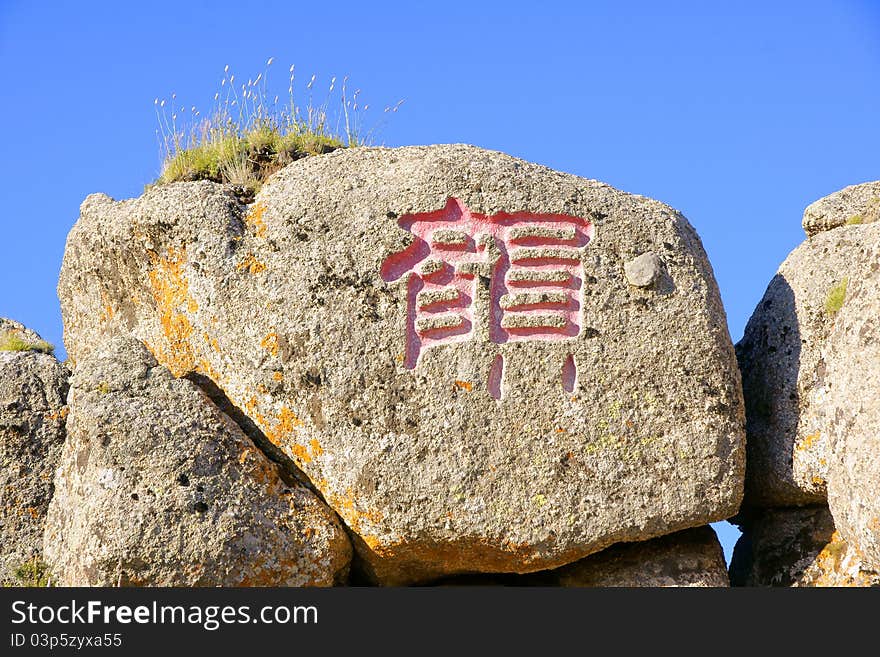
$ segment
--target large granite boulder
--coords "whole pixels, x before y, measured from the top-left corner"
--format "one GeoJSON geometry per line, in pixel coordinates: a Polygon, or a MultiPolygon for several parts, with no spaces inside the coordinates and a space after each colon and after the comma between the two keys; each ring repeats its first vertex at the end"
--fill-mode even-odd
{"type": "Polygon", "coordinates": [[[65,436],[66,403],[68,371],[51,353],[51,347],[34,332],[11,320],[0,318],[0,584],[22,584],[21,573],[34,573],[39,570],[43,549],[42,538],[47,509],[53,493],[53,477],[65,436]]]}
{"type": "Polygon", "coordinates": [[[728,517],[740,506],[744,471],[744,419],[738,372],[716,283],[699,238],[684,216],[661,203],[496,153],[461,145],[426,147],[351,149],[296,162],[272,177],[250,206],[241,205],[229,189],[210,182],[181,183],[152,189],[139,199],[116,202],[101,194],[88,197],[68,240],[59,287],[68,349],[77,362],[110,335],[127,331],[143,339],[157,359],[177,375],[193,372],[210,380],[306,475],[352,531],[365,575],[384,584],[413,583],[460,572],[529,572],[565,565],[620,541],[640,541],[728,517]]]}
{"type": "Polygon", "coordinates": [[[795,249],[781,265],[748,323],[743,338],[736,347],[742,377],[747,419],[747,446],[746,503],[753,506],[780,507],[824,503],[830,456],[825,417],[829,378],[822,355],[850,284],[863,276],[872,246],[880,242],[880,223],[846,225],[814,235],[795,249]]]}
{"type": "Polygon", "coordinates": [[[864,276],[851,281],[842,307],[836,320],[825,358],[829,385],[825,428],[830,437],[831,451],[828,481],[828,503],[841,536],[860,552],[873,569],[880,571],[880,241],[878,241],[864,276]]]}
{"type": "Polygon", "coordinates": [[[826,506],[808,506],[804,507],[754,510],[743,522],[743,534],[735,546],[730,568],[730,579],[733,586],[788,587],[863,587],[880,585],[880,574],[866,563],[858,550],[848,544],[835,529],[834,520],[826,506]]]}
{"type": "Polygon", "coordinates": [[[159,366],[139,341],[119,336],[80,361],[71,382],[68,431],[45,529],[45,557],[56,584],[72,586],[315,586],[338,584],[347,577],[352,548],[336,515],[311,492],[288,477],[256,447],[239,426],[189,380],[175,379],[165,367],[159,366]]]}

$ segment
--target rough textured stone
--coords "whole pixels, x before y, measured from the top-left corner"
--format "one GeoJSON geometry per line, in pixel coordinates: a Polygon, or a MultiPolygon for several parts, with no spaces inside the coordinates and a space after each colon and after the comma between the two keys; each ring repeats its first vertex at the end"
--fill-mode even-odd
{"type": "Polygon", "coordinates": [[[102,195],[89,196],[69,237],[59,286],[68,350],[78,361],[110,334],[132,331],[176,374],[195,371],[210,379],[300,467],[351,529],[366,573],[384,584],[422,581],[457,572],[530,572],[570,563],[617,542],[643,540],[728,517],[740,506],[744,465],[743,415],[738,373],[716,284],[698,236],[682,215],[658,202],[482,149],[455,146],[351,149],[296,162],[274,176],[247,208],[227,188],[206,181],[155,188],[139,199],[116,203],[102,195]],[[626,281],[623,263],[649,251],[658,254],[666,274],[661,284],[637,289],[626,281]],[[523,312],[500,308],[504,293],[541,291],[547,286],[571,296],[566,307],[507,298],[523,312]],[[428,281],[452,281],[458,302],[418,295],[438,288],[428,281]],[[443,233],[417,238],[409,231],[429,226],[443,233]]]}
{"type": "Polygon", "coordinates": [[[523,575],[461,575],[443,579],[435,584],[446,586],[509,586],[514,587],[535,586],[594,587],[729,587],[729,581],[722,548],[713,529],[705,526],[637,543],[619,544],[558,569],[523,575]]]}
{"type": "Polygon", "coordinates": [[[826,499],[826,481],[829,458],[827,431],[823,431],[827,380],[822,352],[834,323],[839,303],[845,296],[848,283],[860,278],[869,260],[871,246],[880,242],[880,224],[846,226],[816,235],[797,247],[783,262],[748,323],[743,339],[735,346],[741,371],[747,418],[747,445],[746,504],[781,507],[821,503],[826,499]]]}
{"type": "Polygon", "coordinates": [[[81,360],[71,380],[68,434],[55,482],[56,492],[49,509],[45,534],[45,558],[58,585],[189,586],[331,585],[346,577],[352,549],[343,529],[333,513],[303,486],[282,479],[282,474],[229,417],[223,414],[191,381],[174,378],[166,368],[159,366],[139,341],[119,336],[101,351],[81,360]]]}
{"type": "Polygon", "coordinates": [[[709,527],[700,527],[639,543],[617,545],[556,571],[555,576],[559,585],[573,587],[728,587],[729,582],[722,548],[714,531],[709,527]]]}
{"type": "Polygon", "coordinates": [[[743,534],[736,545],[731,563],[730,579],[733,586],[784,586],[805,587],[880,586],[880,574],[871,570],[857,550],[847,544],[835,530],[833,518],[826,506],[809,507],[758,510],[742,525],[743,534]]]}
{"type": "Polygon", "coordinates": [[[880,571],[880,240],[870,259],[869,270],[860,278],[851,280],[842,308],[838,314],[825,357],[829,387],[824,430],[830,435],[831,453],[828,480],[828,501],[838,529],[843,537],[861,553],[873,569],[880,571]]]}
{"type": "Polygon", "coordinates": [[[802,224],[805,231],[809,236],[845,225],[864,224],[880,221],[880,180],[847,187],[817,201],[807,207],[804,213],[802,224]]]}
{"type": "MultiPolygon", "coordinates": [[[[52,355],[25,350],[21,351],[0,351],[0,583],[16,584],[15,571],[25,563],[42,559],[42,534],[47,510],[53,491],[52,480],[64,440],[64,419],[67,413],[66,400],[68,371],[52,355]]],[[[13,321],[0,318],[0,337],[10,331],[26,342],[38,344],[42,342],[38,334],[13,321]]]]}

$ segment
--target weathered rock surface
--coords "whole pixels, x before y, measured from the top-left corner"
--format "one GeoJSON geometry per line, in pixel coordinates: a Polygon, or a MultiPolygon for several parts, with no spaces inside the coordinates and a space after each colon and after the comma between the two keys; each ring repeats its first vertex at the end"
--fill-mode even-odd
{"type": "Polygon", "coordinates": [[[805,587],[880,586],[880,574],[869,567],[858,550],[848,545],[835,530],[834,521],[826,506],[806,507],[758,510],[743,524],[744,533],[735,547],[730,570],[730,579],[733,586],[784,586],[805,587]]]}
{"type": "Polygon", "coordinates": [[[275,174],[250,207],[241,206],[227,188],[206,181],[155,188],[138,199],[116,203],[102,195],[89,196],[69,237],[59,286],[68,350],[78,362],[110,335],[129,331],[144,340],[159,361],[178,375],[194,371],[210,379],[302,469],[352,531],[366,574],[385,584],[423,581],[458,572],[530,572],[565,565],[620,541],[643,540],[731,516],[740,504],[744,466],[743,415],[738,373],[716,284],[698,236],[682,215],[658,202],[482,149],[460,146],[353,149],[300,161],[275,174]],[[624,264],[648,252],[658,259],[644,288],[628,284],[624,264]]]}
{"type": "Polygon", "coordinates": [[[16,322],[0,318],[0,340],[12,335],[19,340],[19,351],[0,350],[0,583],[20,584],[15,577],[16,570],[26,562],[39,561],[42,557],[42,537],[47,509],[53,492],[53,477],[64,440],[64,420],[67,412],[66,401],[68,371],[52,355],[24,348],[20,344],[42,346],[40,336],[16,322]]]}
{"type": "Polygon", "coordinates": [[[722,548],[714,531],[709,526],[687,530],[641,543],[623,544],[614,546],[580,561],[557,570],[554,574],[559,585],[571,587],[729,587],[729,581],[722,548]]]}
{"type": "Polygon", "coordinates": [[[522,587],[526,586],[563,587],[729,587],[729,581],[722,548],[713,530],[707,526],[683,531],[642,542],[615,545],[591,556],[558,569],[523,575],[462,575],[445,578],[435,583],[444,586],[501,586],[522,587]]]}
{"type": "Polygon", "coordinates": [[[822,354],[849,283],[861,278],[869,262],[871,246],[880,243],[880,224],[845,226],[815,235],[796,248],[783,262],[747,325],[744,336],[736,348],[741,372],[747,419],[747,443],[746,504],[782,507],[825,502],[829,457],[828,433],[823,430],[828,378],[822,354]]]}
{"type": "Polygon", "coordinates": [[[831,451],[828,482],[828,502],[837,527],[844,539],[860,552],[873,569],[880,571],[880,240],[870,259],[869,271],[848,285],[846,298],[836,320],[825,358],[829,385],[825,429],[830,436],[831,451]]]}
{"type": "Polygon", "coordinates": [[[191,381],[174,378],[166,368],[159,366],[139,341],[118,336],[102,350],[80,360],[71,381],[68,437],[63,452],[45,530],[45,557],[57,584],[84,586],[132,585],[193,586],[332,585],[346,577],[352,549],[339,520],[314,494],[292,481],[285,482],[277,465],[267,459],[234,422],[221,412],[191,381]]]}
{"type": "Polygon", "coordinates": [[[804,212],[802,224],[806,233],[811,236],[823,231],[830,230],[841,226],[864,224],[880,221],[880,180],[847,187],[821,199],[808,206],[804,212]]]}

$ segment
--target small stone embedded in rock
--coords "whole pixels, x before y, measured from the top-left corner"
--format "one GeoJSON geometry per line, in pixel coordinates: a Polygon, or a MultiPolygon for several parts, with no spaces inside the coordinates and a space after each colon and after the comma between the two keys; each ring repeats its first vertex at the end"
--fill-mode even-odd
{"type": "Polygon", "coordinates": [[[189,380],[175,379],[165,367],[159,366],[139,341],[120,336],[80,361],[71,382],[68,434],[55,481],[56,491],[50,506],[45,531],[45,557],[56,584],[70,586],[327,586],[346,581],[352,546],[337,518],[313,493],[282,474],[241,429],[189,380]]]}
{"type": "Polygon", "coordinates": [[[662,272],[662,262],[658,256],[654,253],[645,253],[633,259],[628,261],[624,265],[624,269],[627,280],[630,284],[636,287],[647,287],[654,283],[660,276],[662,272]]]}

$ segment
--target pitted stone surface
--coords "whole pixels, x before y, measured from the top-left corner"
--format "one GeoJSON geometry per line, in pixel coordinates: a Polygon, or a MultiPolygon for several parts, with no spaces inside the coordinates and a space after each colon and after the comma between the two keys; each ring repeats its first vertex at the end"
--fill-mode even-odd
{"type": "Polygon", "coordinates": [[[229,417],[223,414],[190,380],[175,379],[165,367],[159,366],[139,341],[118,336],[101,350],[82,358],[71,381],[68,431],[45,529],[45,556],[56,585],[71,586],[328,586],[345,580],[352,548],[336,515],[300,484],[283,480],[280,472],[229,417]]]}
{"type": "Polygon", "coordinates": [[[825,505],[808,507],[755,510],[743,524],[743,535],[736,544],[730,569],[731,584],[735,586],[788,587],[867,587],[880,585],[880,574],[869,566],[857,549],[847,544],[835,529],[833,518],[825,505]]]}
{"type": "Polygon", "coordinates": [[[809,236],[846,225],[862,225],[880,221],[880,180],[847,187],[821,199],[808,206],[804,213],[802,223],[804,230],[809,236]]]}
{"type": "Polygon", "coordinates": [[[722,548],[714,531],[709,527],[700,527],[639,543],[617,545],[553,572],[559,585],[570,587],[729,587],[729,582],[722,548]]]}
{"type": "Polygon", "coordinates": [[[800,245],[783,262],[749,321],[742,340],[736,345],[747,412],[748,458],[746,485],[746,503],[750,505],[777,507],[824,503],[830,457],[825,415],[830,380],[822,354],[834,326],[841,303],[844,307],[850,284],[860,279],[869,263],[871,248],[880,242],[880,223],[845,226],[817,234],[800,245]]]}
{"type": "MultiPolygon", "coordinates": [[[[0,584],[22,585],[15,575],[20,567],[29,562],[35,563],[42,559],[42,537],[47,510],[53,493],[53,478],[65,436],[66,401],[69,371],[50,354],[25,350],[21,351],[0,351],[0,584]]],[[[42,341],[39,335],[15,321],[0,318],[0,336],[10,331],[26,342],[38,344],[42,341]]]]}
{"type": "Polygon", "coordinates": [[[744,466],[743,413],[738,373],[715,280],[698,236],[682,215],[658,202],[472,146],[351,149],[296,162],[274,176],[247,208],[222,186],[207,182],[172,184],[119,204],[100,194],[86,198],[80,219],[69,236],[59,288],[68,350],[78,361],[109,335],[130,331],[145,341],[159,360],[177,374],[194,371],[210,378],[302,469],[352,531],[365,573],[384,584],[417,582],[460,572],[530,572],[568,564],[620,541],[639,541],[731,516],[740,504],[744,466]],[[649,251],[663,256],[663,284],[643,290],[627,284],[623,263],[649,251]],[[499,307],[505,293],[564,292],[541,299],[518,297],[510,308],[499,307]],[[418,292],[451,287],[458,291],[420,298],[418,292]]]}
{"type": "Polygon", "coordinates": [[[863,276],[852,280],[834,326],[825,356],[829,386],[824,430],[830,437],[831,452],[828,479],[828,502],[841,536],[864,556],[867,563],[875,570],[880,571],[880,241],[869,258],[869,265],[863,276]]]}

